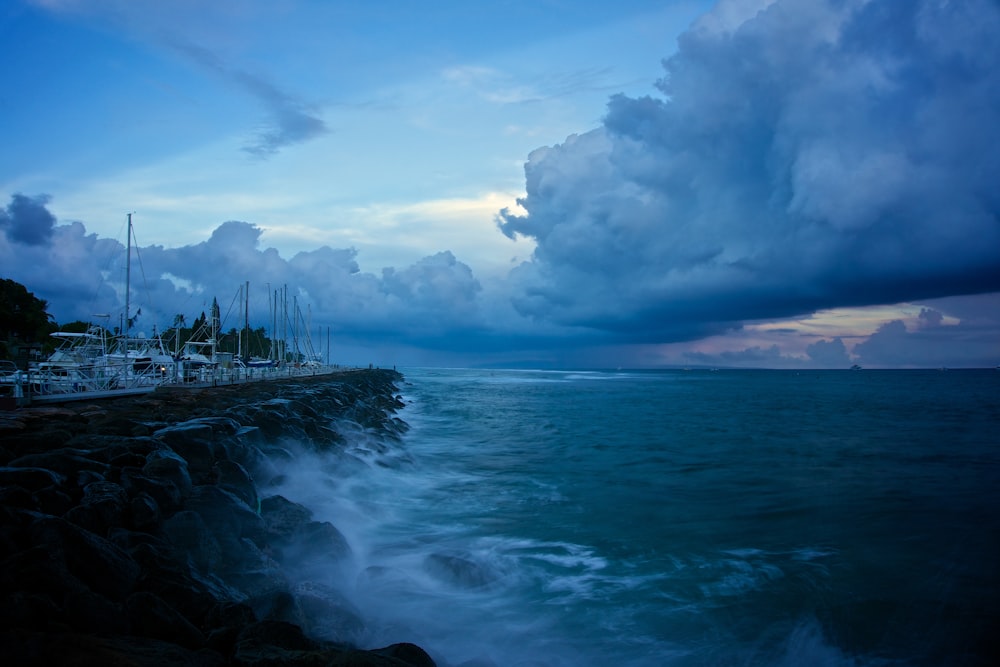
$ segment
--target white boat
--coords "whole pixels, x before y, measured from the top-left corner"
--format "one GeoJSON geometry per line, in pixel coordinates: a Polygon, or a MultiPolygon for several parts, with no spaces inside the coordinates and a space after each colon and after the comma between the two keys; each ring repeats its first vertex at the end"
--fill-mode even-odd
{"type": "Polygon", "coordinates": [[[51,335],[58,343],[56,350],[45,360],[29,366],[22,379],[33,395],[63,394],[87,391],[105,391],[116,387],[118,383],[118,370],[110,367],[106,364],[107,339],[103,329],[91,325],[86,332],[55,332],[51,335]]]}
{"type": "Polygon", "coordinates": [[[103,359],[107,366],[117,369],[120,376],[128,386],[158,385],[177,380],[177,362],[165,349],[160,337],[156,335],[149,339],[142,334],[128,338],[122,337],[116,340],[114,349],[106,354],[103,359]]]}

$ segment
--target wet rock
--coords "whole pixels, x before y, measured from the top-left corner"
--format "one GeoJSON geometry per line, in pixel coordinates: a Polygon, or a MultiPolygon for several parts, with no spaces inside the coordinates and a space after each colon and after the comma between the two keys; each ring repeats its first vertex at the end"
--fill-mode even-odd
{"type": "Polygon", "coordinates": [[[163,531],[177,550],[184,555],[192,565],[204,571],[208,572],[220,567],[223,559],[222,550],[213,532],[209,530],[201,515],[194,511],[186,510],[178,512],[164,522],[163,531]]]}
{"type": "Polygon", "coordinates": [[[290,583],[283,570],[276,568],[261,568],[256,570],[246,569],[235,572],[231,572],[226,575],[226,582],[242,593],[258,617],[266,616],[271,609],[276,595],[288,592],[290,583]]]}
{"type": "Polygon", "coordinates": [[[61,516],[70,510],[74,505],[73,499],[64,491],[61,488],[50,486],[34,492],[32,496],[40,513],[55,516],[61,516]]]}
{"type": "Polygon", "coordinates": [[[114,469],[119,469],[128,467],[140,469],[143,468],[147,461],[147,455],[138,452],[126,451],[117,455],[109,461],[109,465],[114,469]]]}
{"type": "Polygon", "coordinates": [[[4,435],[5,448],[12,452],[28,452],[62,448],[73,438],[73,433],[67,429],[49,428],[32,430],[31,425],[26,424],[24,430],[14,431],[7,431],[4,435]]]}
{"type": "Polygon", "coordinates": [[[260,514],[263,520],[265,529],[270,539],[285,540],[311,520],[312,512],[307,508],[291,501],[279,495],[275,495],[262,499],[260,506],[260,514]]]}
{"type": "Polygon", "coordinates": [[[150,478],[172,482],[177,488],[182,499],[189,496],[194,485],[188,470],[188,464],[186,460],[170,449],[160,449],[149,454],[142,469],[143,474],[150,478]]]}
{"type": "Polygon", "coordinates": [[[94,460],[85,455],[90,452],[68,448],[64,448],[45,452],[26,455],[13,460],[8,465],[12,467],[42,468],[47,470],[54,471],[67,478],[73,477],[77,473],[84,470],[98,473],[103,477],[107,475],[109,468],[108,464],[94,460]]]}
{"type": "Polygon", "coordinates": [[[131,499],[129,503],[129,511],[130,525],[137,530],[153,530],[160,524],[161,518],[161,514],[159,506],[153,497],[144,492],[140,492],[131,499]]]}
{"type": "Polygon", "coordinates": [[[9,592],[28,592],[46,595],[54,601],[60,602],[67,593],[84,591],[88,590],[88,586],[71,572],[62,554],[52,552],[47,546],[40,545],[12,554],[0,563],[0,591],[9,592]]]}
{"type": "Polygon", "coordinates": [[[40,593],[21,591],[16,592],[0,597],[0,628],[21,628],[29,630],[44,630],[55,625],[61,624],[62,618],[61,610],[49,596],[40,593]]]}
{"type": "Polygon", "coordinates": [[[260,517],[235,495],[220,487],[212,485],[195,486],[185,504],[186,508],[199,514],[222,548],[224,557],[229,564],[237,565],[242,562],[243,546],[240,541],[244,536],[259,544],[264,544],[264,526],[260,517]]]}
{"type": "Polygon", "coordinates": [[[278,591],[266,601],[266,606],[262,605],[261,611],[257,614],[265,620],[274,621],[282,621],[290,623],[307,630],[306,617],[295,596],[287,591],[278,591]]]}
{"type": "Polygon", "coordinates": [[[423,667],[428,666],[432,667],[436,664],[420,649],[421,655],[411,652],[408,647],[415,646],[410,644],[397,644],[386,648],[370,651],[348,650],[333,658],[328,664],[332,667],[414,667],[418,666],[423,667]],[[417,661],[411,663],[409,658],[417,661]],[[397,656],[405,656],[406,659],[397,656]]]}
{"type": "Polygon", "coordinates": [[[215,459],[211,442],[212,434],[212,428],[210,424],[191,422],[186,422],[161,429],[154,433],[153,437],[161,441],[187,462],[192,479],[199,483],[210,480],[215,459]]]}
{"type": "Polygon", "coordinates": [[[12,486],[0,485],[0,506],[30,510],[38,510],[37,504],[31,493],[25,488],[18,486],[12,486]]]}
{"type": "Polygon", "coordinates": [[[411,643],[397,643],[385,648],[373,650],[372,653],[397,660],[407,665],[414,667],[435,667],[435,663],[425,651],[418,646],[411,643]]]}
{"type": "Polygon", "coordinates": [[[216,463],[217,483],[223,489],[232,493],[241,499],[252,510],[257,511],[259,507],[258,493],[252,477],[242,465],[234,461],[228,460],[221,460],[216,463]]]}
{"type": "Polygon", "coordinates": [[[223,655],[229,656],[235,651],[236,645],[240,632],[246,627],[257,621],[257,617],[249,605],[242,603],[219,602],[204,619],[204,627],[209,628],[206,639],[208,647],[219,652],[223,655]]]}
{"type": "Polygon", "coordinates": [[[328,522],[309,521],[298,528],[287,540],[280,544],[280,561],[294,568],[308,570],[312,568],[326,569],[330,566],[351,556],[352,551],[346,539],[338,529],[328,522]]]}
{"type": "Polygon", "coordinates": [[[78,631],[99,634],[127,634],[130,629],[129,621],[125,614],[123,607],[94,592],[87,590],[67,594],[63,602],[63,607],[67,625],[78,631]]]}
{"type": "Polygon", "coordinates": [[[361,613],[340,592],[329,586],[313,582],[302,582],[294,587],[292,591],[299,609],[304,619],[303,626],[310,636],[325,640],[346,644],[357,644],[363,637],[366,629],[361,613]]]}
{"type": "Polygon", "coordinates": [[[242,425],[232,436],[222,440],[226,457],[243,465],[247,466],[253,454],[253,450],[262,445],[267,444],[267,440],[259,427],[242,425]]]}
{"type": "Polygon", "coordinates": [[[215,437],[224,436],[233,436],[238,434],[243,430],[243,426],[235,418],[221,416],[215,417],[202,417],[188,420],[183,424],[191,426],[201,425],[208,426],[215,437]]]}
{"type": "Polygon", "coordinates": [[[106,535],[111,528],[122,526],[125,518],[128,506],[128,498],[124,489],[119,485],[112,482],[98,481],[87,485],[80,503],[68,511],[64,516],[68,521],[99,535],[106,535]]]}
{"type": "MultiPolygon", "coordinates": [[[[101,482],[108,481],[104,475],[90,470],[81,470],[73,477],[72,482],[75,488],[83,490],[90,484],[97,482],[101,482]]],[[[108,470],[109,474],[111,474],[112,470],[108,470]]]]}
{"type": "Polygon", "coordinates": [[[307,637],[299,626],[284,621],[266,620],[249,625],[242,630],[238,638],[233,660],[235,665],[274,665],[317,664],[310,662],[296,662],[306,658],[308,653],[314,653],[322,649],[322,644],[307,637]]]}
{"type": "Polygon", "coordinates": [[[140,591],[131,595],[125,603],[134,634],[164,640],[191,649],[201,648],[205,643],[205,637],[199,630],[174,608],[157,595],[147,591],[140,591]]]}
{"type": "Polygon", "coordinates": [[[138,546],[134,551],[136,560],[143,563],[145,570],[144,575],[138,586],[141,590],[154,593],[183,615],[199,628],[207,627],[207,619],[221,603],[237,603],[241,598],[240,593],[215,580],[212,575],[201,575],[194,569],[184,564],[164,557],[165,552],[152,545],[138,546]]]}
{"type": "Polygon", "coordinates": [[[18,486],[30,491],[34,491],[48,487],[61,485],[66,480],[66,476],[44,467],[19,466],[12,467],[0,467],[0,486],[18,486]]]}
{"type": "Polygon", "coordinates": [[[52,554],[61,554],[69,571],[86,584],[92,590],[114,600],[120,600],[133,590],[140,572],[139,566],[122,550],[106,539],[72,524],[60,518],[50,517],[41,517],[30,527],[34,544],[44,545],[52,554]]]}
{"type": "Polygon", "coordinates": [[[461,587],[470,588],[479,588],[488,586],[498,580],[498,575],[489,568],[463,556],[449,554],[433,553],[425,558],[424,567],[431,574],[445,582],[461,587]]]}
{"type": "Polygon", "coordinates": [[[115,636],[111,637],[80,633],[59,633],[13,630],[0,633],[0,645],[5,646],[4,659],[8,665],[47,667],[53,665],[99,665],[141,667],[158,667],[166,665],[181,667],[222,667],[226,663],[220,654],[204,650],[192,651],[172,643],[144,637],[115,636]]]}
{"type": "Polygon", "coordinates": [[[182,507],[183,496],[180,490],[174,482],[168,479],[154,478],[145,475],[141,470],[133,468],[125,468],[120,471],[120,483],[131,499],[143,494],[150,496],[155,502],[163,516],[169,516],[182,507]]]}
{"type": "Polygon", "coordinates": [[[233,664],[243,666],[331,666],[335,665],[357,667],[435,667],[434,663],[426,653],[413,644],[397,644],[374,651],[361,651],[328,642],[320,642],[310,639],[295,625],[280,621],[262,621],[249,626],[240,634],[233,657],[233,664]]]}

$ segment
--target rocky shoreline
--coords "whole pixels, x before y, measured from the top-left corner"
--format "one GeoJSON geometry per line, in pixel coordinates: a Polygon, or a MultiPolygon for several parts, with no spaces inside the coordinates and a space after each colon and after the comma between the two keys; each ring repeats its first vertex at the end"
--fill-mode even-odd
{"type": "Polygon", "coordinates": [[[257,480],[266,479],[274,456],[291,455],[280,447],[286,438],[317,450],[336,450],[345,440],[336,425],[359,426],[379,438],[394,439],[407,427],[394,413],[403,406],[395,385],[403,377],[394,371],[374,369],[313,378],[198,390],[159,390],[147,396],[76,405],[0,412],[0,640],[6,665],[333,665],[427,667],[435,664],[423,649],[405,642],[369,651],[352,646],[353,629],[364,622],[342,597],[322,584],[293,579],[288,572],[310,557],[333,561],[348,556],[351,547],[333,524],[313,520],[309,510],[280,496],[261,497],[257,480]]]}

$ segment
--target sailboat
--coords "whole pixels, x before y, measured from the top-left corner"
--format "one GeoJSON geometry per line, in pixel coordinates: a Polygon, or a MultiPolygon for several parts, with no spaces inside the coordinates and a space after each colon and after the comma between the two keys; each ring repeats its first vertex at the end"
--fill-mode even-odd
{"type": "Polygon", "coordinates": [[[125,306],[124,326],[121,335],[109,340],[105,327],[91,325],[85,333],[56,332],[51,335],[60,342],[57,350],[47,359],[30,368],[24,375],[22,391],[28,402],[62,402],[146,393],[161,385],[172,381],[175,373],[174,360],[165,351],[158,336],[148,339],[140,335],[133,336],[131,330],[133,319],[131,315],[131,260],[133,233],[132,216],[129,212],[127,222],[125,306]]]}

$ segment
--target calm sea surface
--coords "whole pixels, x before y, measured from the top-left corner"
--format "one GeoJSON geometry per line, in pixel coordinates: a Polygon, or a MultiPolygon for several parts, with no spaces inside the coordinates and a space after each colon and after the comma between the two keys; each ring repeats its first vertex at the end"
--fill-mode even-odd
{"type": "Polygon", "coordinates": [[[413,641],[427,648],[441,665],[988,665],[1000,654],[1000,402],[1000,371],[750,371],[556,372],[413,369],[401,388],[408,406],[400,415],[412,429],[388,450],[359,437],[351,454],[334,464],[306,466],[286,492],[341,528],[355,549],[356,561],[344,573],[348,595],[368,620],[365,642],[413,641]]]}

